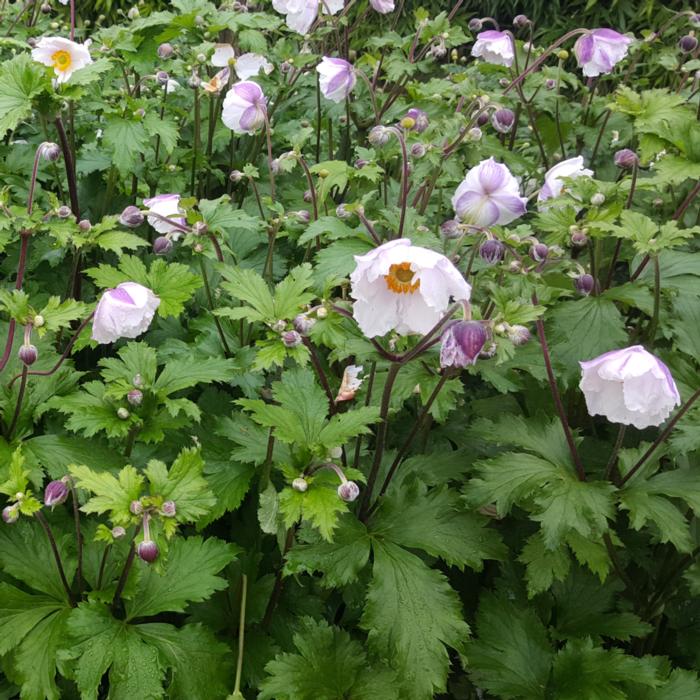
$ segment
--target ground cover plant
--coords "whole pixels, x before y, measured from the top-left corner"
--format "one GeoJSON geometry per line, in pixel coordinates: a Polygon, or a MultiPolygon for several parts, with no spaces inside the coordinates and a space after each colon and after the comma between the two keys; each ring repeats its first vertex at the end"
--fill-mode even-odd
{"type": "Polygon", "coordinates": [[[559,34],[521,14],[502,26],[456,2],[428,10],[395,0],[278,0],[254,3],[175,0],[158,8],[133,4],[121,21],[93,23],[73,5],[0,2],[0,495],[0,698],[63,699],[458,700],[691,700],[700,697],[699,465],[700,229],[700,17],[689,11],[658,11],[647,31],[625,34],[616,26],[584,26],[559,34]]]}

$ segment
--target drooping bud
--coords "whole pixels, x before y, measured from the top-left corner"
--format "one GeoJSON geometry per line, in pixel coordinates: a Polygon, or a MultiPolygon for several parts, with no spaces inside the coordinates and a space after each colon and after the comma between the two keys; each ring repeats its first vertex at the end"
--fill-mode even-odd
{"type": "Polygon", "coordinates": [[[175,517],[176,513],[176,504],[173,500],[168,500],[162,503],[161,510],[161,514],[166,517],[175,517]]]}
{"type": "Polygon", "coordinates": [[[513,26],[517,28],[522,28],[527,26],[532,22],[523,14],[519,14],[514,17],[513,22],[513,26]]]}
{"type": "Polygon", "coordinates": [[[595,287],[595,280],[593,276],[588,273],[577,276],[574,280],[574,288],[581,294],[587,296],[591,294],[595,287]]]}
{"type": "Polygon", "coordinates": [[[347,219],[351,218],[352,214],[348,212],[344,203],[342,203],[336,207],[336,216],[341,219],[347,219]]]}
{"type": "Polygon", "coordinates": [[[512,130],[515,120],[515,116],[512,110],[506,108],[502,108],[495,111],[492,116],[491,121],[494,128],[500,133],[504,134],[508,133],[512,130]]]}
{"type": "Polygon", "coordinates": [[[460,225],[458,220],[454,219],[450,219],[443,222],[440,226],[440,232],[442,236],[448,239],[454,239],[458,238],[461,234],[460,225]]]}
{"type": "Polygon", "coordinates": [[[21,362],[25,365],[29,366],[33,364],[38,358],[38,350],[34,345],[28,344],[20,346],[18,352],[18,356],[21,362]]]}
{"type": "Polygon", "coordinates": [[[471,18],[468,23],[468,29],[472,32],[480,32],[483,27],[483,23],[481,19],[477,18],[471,18]]]}
{"type": "Polygon", "coordinates": [[[545,88],[548,90],[553,90],[556,86],[556,80],[550,78],[545,80],[545,88]]]}
{"type": "Polygon", "coordinates": [[[616,166],[625,169],[631,169],[634,167],[639,165],[639,159],[635,152],[630,149],[626,148],[616,152],[614,156],[614,162],[616,166]]]}
{"type": "Polygon", "coordinates": [[[520,325],[514,325],[509,327],[507,334],[508,337],[514,345],[519,346],[523,345],[531,339],[531,333],[527,327],[520,325]]]}
{"type": "Polygon", "coordinates": [[[165,255],[171,251],[173,247],[173,243],[168,237],[164,236],[158,236],[154,241],[153,246],[153,250],[156,255],[165,255]]]}
{"type": "Polygon", "coordinates": [[[166,42],[159,45],[157,49],[157,54],[159,58],[163,59],[167,59],[171,57],[174,53],[174,49],[171,44],[166,42]]]}
{"type": "Polygon", "coordinates": [[[121,408],[118,408],[116,413],[118,418],[121,420],[127,420],[130,416],[129,410],[123,407],[119,407],[121,408]]]}
{"type": "Polygon", "coordinates": [[[138,389],[134,389],[129,391],[127,395],[127,399],[129,403],[133,406],[138,406],[142,403],[143,397],[143,393],[138,389]]]}
{"type": "Polygon", "coordinates": [[[61,153],[60,147],[55,143],[51,142],[46,142],[42,150],[42,156],[46,161],[53,162],[57,161],[60,157],[61,153]]]}
{"type": "Polygon", "coordinates": [[[548,246],[542,243],[537,243],[532,245],[530,249],[530,256],[534,261],[538,262],[542,262],[547,259],[549,252],[548,246]]]}
{"type": "Polygon", "coordinates": [[[308,489],[308,483],[304,477],[298,477],[293,480],[292,484],[292,488],[296,491],[302,493],[306,492],[308,489]]]}
{"type": "Polygon", "coordinates": [[[506,248],[503,243],[496,239],[488,239],[480,246],[479,253],[480,256],[487,264],[494,265],[500,262],[504,257],[506,248]]]}
{"type": "Polygon", "coordinates": [[[697,48],[698,44],[698,40],[693,34],[689,34],[682,37],[679,41],[678,45],[680,49],[683,53],[692,53],[697,48]]]}
{"type": "Polygon", "coordinates": [[[165,71],[160,70],[156,74],[156,81],[161,85],[167,85],[168,82],[170,78],[169,79],[169,74],[165,71]]]}
{"type": "Polygon", "coordinates": [[[207,234],[209,230],[206,222],[201,220],[196,222],[192,225],[192,233],[196,236],[202,236],[207,234]]]}
{"type": "Polygon", "coordinates": [[[484,111],[480,113],[479,113],[477,117],[476,118],[476,123],[479,127],[483,126],[487,124],[489,120],[488,112],[484,111]]]}
{"type": "Polygon", "coordinates": [[[302,343],[302,337],[298,331],[294,330],[289,330],[281,334],[281,338],[284,345],[288,348],[292,348],[296,347],[302,343]]]}
{"type": "Polygon", "coordinates": [[[47,485],[44,494],[44,502],[45,506],[53,508],[58,505],[60,505],[66,501],[69,493],[69,489],[66,483],[61,480],[54,480],[47,485]]]}
{"type": "Polygon", "coordinates": [[[410,108],[405,115],[413,120],[412,130],[417,133],[421,133],[427,129],[429,125],[429,118],[425,111],[416,108],[410,108]]]}
{"type": "Polygon", "coordinates": [[[116,526],[112,528],[111,533],[113,538],[118,539],[125,536],[126,532],[125,528],[121,526],[116,526]]]}
{"type": "Polygon", "coordinates": [[[361,169],[367,165],[369,161],[368,161],[364,159],[357,159],[354,164],[354,166],[357,170],[361,169]]]}
{"type": "Polygon", "coordinates": [[[66,205],[61,205],[56,211],[57,216],[62,219],[65,219],[71,216],[71,211],[70,207],[66,205]]]}
{"type": "Polygon", "coordinates": [[[477,127],[473,127],[467,132],[468,140],[476,142],[482,139],[483,134],[481,129],[477,127]]]}
{"type": "Polygon", "coordinates": [[[3,521],[7,524],[14,524],[19,518],[19,509],[16,504],[6,506],[2,511],[2,517],[3,521]]]}
{"type": "Polygon", "coordinates": [[[134,387],[138,388],[143,387],[143,379],[140,373],[137,373],[132,379],[132,383],[134,387]]]}
{"type": "Polygon", "coordinates": [[[130,504],[129,509],[132,514],[137,515],[141,515],[143,512],[143,506],[140,500],[133,500],[130,504]]]}
{"type": "Polygon", "coordinates": [[[480,321],[457,321],[448,326],[442,337],[440,355],[440,364],[442,368],[451,367],[464,368],[475,363],[489,336],[486,328],[480,321]]]}
{"type": "Polygon", "coordinates": [[[137,553],[140,559],[148,563],[152,563],[157,559],[159,552],[158,548],[155,542],[150,540],[144,540],[137,546],[137,553]]]}
{"type": "Polygon", "coordinates": [[[89,232],[91,230],[92,226],[91,222],[87,219],[83,219],[79,221],[78,225],[81,231],[85,233],[89,232]]]}
{"type": "Polygon", "coordinates": [[[306,210],[299,210],[294,213],[295,217],[302,223],[307,224],[310,222],[310,213],[306,210]]]}
{"type": "Polygon", "coordinates": [[[588,241],[588,237],[585,231],[581,229],[576,228],[571,234],[571,243],[576,247],[583,247],[587,245],[588,241]]]}
{"type": "Polygon", "coordinates": [[[426,150],[425,146],[421,143],[416,143],[411,146],[410,153],[414,158],[419,159],[425,156],[426,150]]]}
{"type": "Polygon", "coordinates": [[[135,228],[141,225],[144,220],[144,216],[138,207],[131,205],[124,209],[119,218],[119,222],[123,225],[131,228],[135,228]]]}
{"type": "Polygon", "coordinates": [[[356,500],[360,492],[359,486],[353,481],[348,480],[339,485],[337,491],[339,497],[346,502],[352,502],[356,500]]]}
{"type": "Polygon", "coordinates": [[[374,146],[383,146],[390,140],[391,133],[385,126],[377,125],[370,130],[368,137],[369,143],[374,146]]]}
{"type": "Polygon", "coordinates": [[[229,180],[234,183],[237,183],[243,180],[244,176],[242,172],[239,170],[232,170],[229,175],[229,180]]]}

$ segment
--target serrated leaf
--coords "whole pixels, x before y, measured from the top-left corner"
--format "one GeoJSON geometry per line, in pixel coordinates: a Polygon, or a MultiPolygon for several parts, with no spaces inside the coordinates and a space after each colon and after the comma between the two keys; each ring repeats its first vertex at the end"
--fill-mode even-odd
{"type": "Polygon", "coordinates": [[[552,549],[546,547],[542,533],[536,532],[528,538],[518,560],[526,565],[525,579],[527,583],[528,597],[532,597],[549,589],[555,581],[564,580],[570,571],[571,559],[564,544],[552,549]]]}
{"type": "Polygon", "coordinates": [[[8,130],[14,130],[21,121],[30,115],[32,107],[32,99],[46,88],[48,84],[45,75],[45,71],[25,53],[20,53],[10,60],[0,64],[0,137],[4,137],[8,130]]]}
{"type": "Polygon", "coordinates": [[[347,510],[347,505],[338,495],[335,485],[327,485],[322,475],[311,481],[307,491],[302,493],[290,488],[285,488],[279,495],[279,507],[286,526],[291,527],[299,520],[305,520],[318,529],[322,537],[328,541],[332,540],[334,531],[337,525],[339,515],[347,510]]]}
{"type": "Polygon", "coordinates": [[[96,472],[83,465],[71,465],[69,470],[74,479],[77,487],[94,494],[80,509],[87,513],[109,513],[109,518],[116,524],[127,525],[131,520],[129,507],[132,501],[140,498],[145,478],[132,466],[126,466],[119,473],[118,478],[108,472],[96,472]]]}

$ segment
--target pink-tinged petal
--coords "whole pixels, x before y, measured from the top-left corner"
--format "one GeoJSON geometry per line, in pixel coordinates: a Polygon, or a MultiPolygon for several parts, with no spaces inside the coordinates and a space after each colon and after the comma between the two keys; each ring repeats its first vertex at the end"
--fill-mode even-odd
{"type": "Polygon", "coordinates": [[[590,61],[593,56],[594,50],[594,39],[590,33],[579,38],[576,43],[574,49],[579,62],[584,63],[590,61]]]}
{"type": "Polygon", "coordinates": [[[107,291],[106,293],[110,295],[111,299],[127,304],[134,306],[135,302],[124,288],[118,287],[107,291]]]}
{"type": "Polygon", "coordinates": [[[233,85],[231,89],[235,92],[235,94],[243,100],[251,104],[253,104],[263,96],[261,88],[255,83],[251,81],[243,81],[233,85]]]}
{"type": "Polygon", "coordinates": [[[504,186],[506,179],[510,174],[505,166],[496,162],[493,158],[489,158],[488,160],[482,163],[479,169],[479,179],[482,186],[482,191],[488,195],[497,192],[500,188],[504,186]]]}

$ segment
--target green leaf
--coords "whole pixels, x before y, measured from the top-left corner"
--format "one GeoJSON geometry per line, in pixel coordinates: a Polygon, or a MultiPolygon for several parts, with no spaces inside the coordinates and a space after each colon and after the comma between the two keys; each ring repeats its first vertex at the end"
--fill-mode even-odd
{"type": "Polygon", "coordinates": [[[258,321],[265,320],[274,322],[276,320],[274,300],[266,282],[257,272],[251,269],[235,268],[224,272],[227,281],[222,283],[222,287],[236,298],[248,305],[251,309],[246,311],[246,317],[252,321],[258,321]]]}
{"type": "Polygon", "coordinates": [[[138,156],[144,153],[148,145],[148,136],[142,122],[134,117],[130,119],[119,117],[108,117],[103,130],[103,142],[107,149],[111,151],[112,161],[123,176],[132,172],[135,168],[138,156]]]}
{"type": "Polygon", "coordinates": [[[153,385],[153,391],[162,396],[166,396],[186,388],[190,388],[200,383],[225,382],[233,378],[239,371],[233,359],[213,358],[194,361],[182,359],[169,360],[153,385]]]}
{"type": "Polygon", "coordinates": [[[323,444],[329,446],[341,446],[354,437],[371,432],[369,426],[377,422],[379,418],[379,407],[366,406],[354,409],[342,414],[335,415],[322,430],[318,439],[323,444]]]}
{"type": "Polygon", "coordinates": [[[527,583],[528,596],[532,598],[536,595],[549,589],[555,581],[560,581],[565,579],[570,571],[571,559],[564,544],[552,549],[546,547],[542,532],[536,532],[528,538],[518,560],[526,565],[525,579],[527,583]]]}
{"type": "Polygon", "coordinates": [[[310,264],[306,263],[292,269],[284,279],[276,286],[274,294],[274,301],[275,315],[277,319],[293,319],[301,310],[307,304],[314,299],[314,293],[307,291],[312,284],[312,269],[310,264]]]}
{"type": "Polygon", "coordinates": [[[291,488],[286,488],[279,494],[279,507],[287,527],[293,526],[299,519],[306,520],[318,529],[322,537],[327,541],[331,541],[336,527],[339,515],[347,510],[347,504],[338,497],[337,490],[337,480],[331,481],[336,477],[330,477],[325,474],[320,474],[309,480],[309,489],[303,493],[291,488]]]}
{"type": "Polygon", "coordinates": [[[466,644],[466,656],[470,675],[476,684],[502,700],[544,700],[553,658],[553,653],[548,639],[547,630],[532,608],[522,609],[508,599],[488,593],[482,595],[476,619],[477,639],[466,644]]]}
{"type": "Polygon", "coordinates": [[[31,114],[32,106],[32,98],[44,90],[48,84],[45,75],[45,71],[26,53],[20,53],[10,60],[0,64],[0,137],[4,137],[8,130],[14,130],[20,122],[31,114]]]}
{"type": "Polygon", "coordinates": [[[45,324],[37,329],[40,337],[47,332],[55,332],[62,328],[68,327],[71,321],[87,316],[87,305],[70,299],[61,302],[60,297],[51,296],[46,305],[39,313],[44,318],[45,324]]]}
{"type": "Polygon", "coordinates": [[[475,513],[464,510],[456,496],[443,487],[429,491],[417,481],[413,487],[390,491],[370,523],[370,530],[373,537],[379,537],[404,547],[421,549],[433,556],[441,557],[447,564],[461,567],[468,566],[476,570],[482,570],[484,559],[501,559],[505,556],[506,550],[497,532],[486,527],[488,519],[475,513]]]}
{"type": "Polygon", "coordinates": [[[179,134],[177,125],[172,119],[164,118],[154,111],[146,114],[143,121],[143,126],[150,137],[159,137],[161,146],[168,154],[172,153],[177,143],[179,134]]]}
{"type": "Polygon", "coordinates": [[[425,700],[444,690],[449,669],[449,659],[446,646],[461,649],[469,633],[469,628],[463,618],[459,599],[440,572],[430,569],[416,556],[391,543],[375,542],[372,580],[369,585],[361,626],[368,631],[368,645],[381,658],[389,659],[393,668],[397,670],[401,685],[401,697],[407,700],[425,700]]]}
{"type": "Polygon", "coordinates": [[[335,240],[343,238],[348,238],[357,236],[357,231],[351,228],[335,216],[322,216],[317,220],[309,224],[304,232],[297,241],[298,246],[304,246],[318,237],[324,237],[330,240],[335,240]]]}
{"type": "Polygon", "coordinates": [[[189,602],[198,602],[208,599],[215,591],[224,589],[228,585],[226,580],[216,575],[236,557],[236,546],[221,541],[215,538],[204,540],[200,537],[191,537],[186,539],[178,538],[173,541],[168,551],[167,560],[162,567],[162,573],[145,564],[138,580],[138,587],[132,599],[126,603],[128,619],[155,615],[164,611],[183,612],[189,602]]]}

